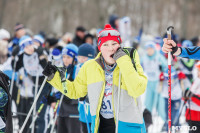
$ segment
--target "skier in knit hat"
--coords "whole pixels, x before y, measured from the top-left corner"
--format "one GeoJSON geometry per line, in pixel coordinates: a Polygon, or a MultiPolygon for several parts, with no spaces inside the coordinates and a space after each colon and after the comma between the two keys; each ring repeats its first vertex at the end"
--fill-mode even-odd
{"type": "MultiPolygon", "coordinates": [[[[13,49],[12,56],[12,68],[15,69],[16,72],[20,71],[22,69],[24,70],[25,76],[23,80],[25,85],[25,90],[27,90],[29,96],[23,95],[21,95],[20,100],[21,98],[21,103],[27,103],[23,104],[20,104],[23,111],[28,111],[24,113],[26,113],[30,110],[26,109],[32,104],[25,105],[32,102],[34,97],[32,92],[34,92],[33,89],[35,89],[34,83],[35,85],[36,81],[36,78],[38,74],[39,76],[39,81],[38,86],[40,87],[44,79],[44,77],[42,74],[43,68],[46,66],[47,62],[47,56],[45,53],[43,48],[42,47],[38,47],[36,50],[34,47],[32,38],[30,36],[24,35],[26,36],[21,37],[19,41],[19,46],[17,46],[13,49]],[[15,68],[14,63],[16,60],[16,66],[15,68]],[[29,82],[27,86],[27,79],[26,81],[27,78],[29,82]],[[18,60],[15,59],[19,58],[18,59],[18,60]]],[[[44,132],[45,128],[45,122],[47,122],[47,115],[45,118],[46,112],[45,114],[47,108],[46,104],[40,114],[40,117],[37,119],[36,124],[36,129],[35,133],[39,133],[44,132]]],[[[49,87],[47,82],[42,91],[40,98],[39,96],[39,101],[41,101],[43,95],[47,93],[48,93],[48,89],[44,89],[49,87]]],[[[38,109],[40,105],[39,102],[38,104],[37,102],[36,109],[38,109]]],[[[28,126],[29,126],[27,123],[27,127],[26,125],[25,130],[28,130],[28,126]]],[[[20,124],[23,124],[23,122],[20,122],[20,124]]]]}
{"type": "Polygon", "coordinates": [[[34,45],[38,47],[43,45],[45,40],[44,39],[42,35],[36,35],[33,37],[33,41],[34,45]]]}
{"type": "Polygon", "coordinates": [[[142,114],[142,107],[140,97],[144,92],[146,88],[147,82],[147,77],[144,75],[143,70],[140,64],[139,56],[136,50],[134,59],[136,68],[134,68],[131,58],[126,54],[120,46],[121,42],[120,33],[107,24],[102,31],[98,34],[98,48],[100,51],[96,58],[88,61],[84,64],[78,73],[74,81],[72,82],[68,80],[61,82],[60,74],[63,73],[54,66],[49,63],[46,67],[43,72],[44,75],[48,76],[48,82],[62,93],[72,99],[77,99],[88,95],[90,106],[90,111],[92,119],[91,129],[92,133],[115,133],[115,129],[120,133],[133,133],[146,133],[145,126],[142,114]],[[119,125],[115,125],[116,122],[119,125]]]}
{"type": "MultiPolygon", "coordinates": [[[[63,100],[60,107],[58,119],[57,132],[60,133],[67,133],[65,132],[72,133],[80,133],[80,122],[78,118],[78,100],[76,99],[70,99],[66,96],[64,96],[63,100]]],[[[64,72],[64,76],[68,77],[69,82],[70,81],[74,81],[75,76],[74,75],[74,66],[75,66],[77,61],[78,47],[74,44],[71,43],[71,44],[66,45],[62,50],[62,54],[61,52],[62,57],[63,65],[66,71],[64,72]]]]}
{"type": "MultiPolygon", "coordinates": [[[[90,128],[91,124],[91,120],[90,107],[89,103],[88,96],[86,96],[84,97],[79,99],[78,109],[79,111],[79,119],[81,122],[81,132],[84,133],[88,133],[88,131],[91,132],[90,128]]],[[[75,77],[77,76],[79,71],[80,71],[80,69],[83,65],[83,64],[89,60],[93,59],[95,56],[95,50],[91,44],[85,43],[81,45],[80,46],[78,52],[78,63],[75,67],[75,77]]]]}

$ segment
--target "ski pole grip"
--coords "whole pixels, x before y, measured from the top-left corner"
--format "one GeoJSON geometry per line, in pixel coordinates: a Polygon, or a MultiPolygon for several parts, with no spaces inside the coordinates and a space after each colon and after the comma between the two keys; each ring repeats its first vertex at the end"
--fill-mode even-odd
{"type": "Polygon", "coordinates": [[[167,29],[167,36],[168,40],[171,40],[171,31],[175,28],[173,26],[169,26],[167,29]]]}

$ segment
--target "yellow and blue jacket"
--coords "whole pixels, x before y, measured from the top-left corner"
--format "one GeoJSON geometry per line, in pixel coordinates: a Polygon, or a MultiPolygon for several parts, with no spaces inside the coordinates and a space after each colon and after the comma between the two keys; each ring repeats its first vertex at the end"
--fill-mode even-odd
{"type": "MultiPolygon", "coordinates": [[[[117,111],[118,87],[119,81],[119,72],[121,72],[121,84],[119,112],[119,124],[118,133],[124,133],[124,132],[128,133],[132,132],[137,133],[146,133],[145,126],[143,119],[142,105],[140,97],[145,91],[147,83],[147,77],[144,75],[142,67],[141,67],[138,53],[136,51],[135,55],[135,59],[134,59],[137,71],[134,69],[131,59],[128,55],[125,55],[116,60],[117,65],[113,73],[112,102],[113,110],[114,114],[114,118],[116,121],[116,116],[115,112],[117,111]]],[[[52,80],[48,81],[51,85],[57,89],[62,93],[68,97],[72,99],[77,99],[85,96],[88,94],[90,106],[90,110],[92,118],[92,123],[91,127],[92,133],[98,133],[99,121],[100,123],[99,115],[101,107],[104,94],[105,86],[105,73],[102,66],[101,59],[101,53],[99,53],[96,58],[88,61],[82,66],[77,76],[73,82],[66,80],[65,85],[66,83],[67,89],[67,93],[65,93],[62,85],[60,76],[58,70],[55,74],[52,80]]]]}

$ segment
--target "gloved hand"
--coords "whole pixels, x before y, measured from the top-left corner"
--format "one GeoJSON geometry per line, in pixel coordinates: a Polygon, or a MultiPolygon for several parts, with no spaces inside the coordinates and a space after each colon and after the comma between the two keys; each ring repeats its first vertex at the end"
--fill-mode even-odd
{"type": "Polygon", "coordinates": [[[164,80],[164,74],[165,73],[161,72],[159,77],[161,82],[162,81],[164,80]]]}
{"type": "Polygon", "coordinates": [[[178,76],[179,80],[187,78],[186,77],[186,75],[182,72],[180,71],[178,74],[178,76]]]}
{"type": "Polygon", "coordinates": [[[74,66],[75,65],[71,64],[67,67],[67,73],[70,74],[73,72],[74,66]]]}
{"type": "Polygon", "coordinates": [[[55,99],[58,100],[59,100],[61,96],[61,92],[56,92],[55,95],[55,99]]]}
{"type": "Polygon", "coordinates": [[[115,59],[116,60],[121,57],[125,55],[126,55],[126,54],[120,46],[115,53],[114,52],[113,59],[115,59]]]}
{"type": "Polygon", "coordinates": [[[171,52],[172,55],[177,52],[178,48],[177,44],[172,40],[167,40],[169,39],[165,38],[163,40],[164,43],[162,47],[162,51],[165,53],[166,53],[170,52],[171,49],[171,52]]]}
{"type": "Polygon", "coordinates": [[[36,50],[35,48],[35,52],[37,52],[39,57],[42,55],[43,55],[43,49],[40,45],[36,50]]]}
{"type": "Polygon", "coordinates": [[[57,71],[57,70],[56,66],[52,65],[52,63],[50,62],[48,62],[44,69],[42,73],[44,73],[42,74],[48,77],[48,81],[49,80],[53,79],[54,76],[56,71],[57,71]]]}
{"type": "Polygon", "coordinates": [[[12,56],[14,56],[18,55],[18,54],[20,50],[20,49],[19,45],[18,45],[14,47],[12,51],[12,56]]]}
{"type": "Polygon", "coordinates": [[[183,94],[184,99],[188,99],[193,95],[191,91],[188,89],[186,89],[183,94]]]}

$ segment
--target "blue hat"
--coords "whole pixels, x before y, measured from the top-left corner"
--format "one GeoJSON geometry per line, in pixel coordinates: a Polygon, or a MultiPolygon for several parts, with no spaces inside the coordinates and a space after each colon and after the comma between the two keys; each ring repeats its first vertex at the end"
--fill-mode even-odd
{"type": "Polygon", "coordinates": [[[41,46],[43,44],[45,40],[44,39],[41,35],[36,35],[33,37],[33,41],[40,43],[41,46]]]}
{"type": "Polygon", "coordinates": [[[19,41],[19,45],[22,51],[26,46],[31,45],[33,44],[32,38],[30,36],[24,35],[26,36],[21,37],[19,41]]]}
{"type": "Polygon", "coordinates": [[[85,56],[90,58],[94,58],[95,54],[95,49],[92,47],[93,46],[87,43],[83,43],[85,44],[80,45],[78,51],[78,56],[85,56]]]}
{"type": "Polygon", "coordinates": [[[146,49],[150,48],[154,48],[155,50],[156,46],[155,42],[151,41],[149,41],[145,43],[145,47],[146,49]]]}
{"type": "Polygon", "coordinates": [[[182,47],[189,47],[193,46],[193,43],[189,40],[184,40],[182,43],[182,47]]]}
{"type": "Polygon", "coordinates": [[[73,58],[75,55],[75,60],[77,60],[78,48],[76,45],[71,43],[72,44],[66,44],[68,45],[64,47],[62,51],[62,55],[67,55],[73,58]]]}
{"type": "Polygon", "coordinates": [[[55,48],[54,48],[52,52],[52,54],[55,60],[61,59],[61,51],[59,49],[55,48]]]}

